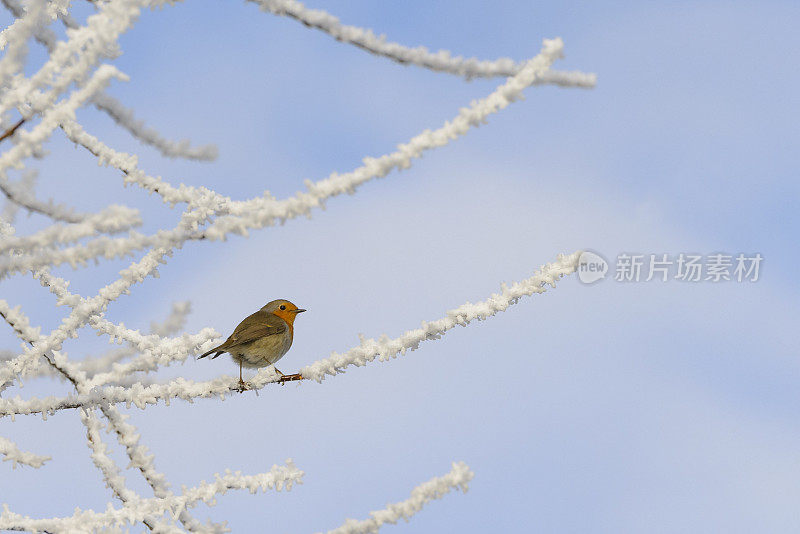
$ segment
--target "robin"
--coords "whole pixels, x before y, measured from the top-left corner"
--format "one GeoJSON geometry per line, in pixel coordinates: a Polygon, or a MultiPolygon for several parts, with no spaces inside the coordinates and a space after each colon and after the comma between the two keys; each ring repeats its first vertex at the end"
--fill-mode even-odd
{"type": "MultiPolygon", "coordinates": [[[[212,354],[212,360],[227,351],[240,366],[239,386],[241,391],[247,389],[242,377],[242,367],[255,368],[273,365],[290,349],[293,339],[293,323],[297,315],[305,311],[288,300],[278,299],[270,302],[256,312],[244,319],[225,342],[198,357],[203,358],[212,354]]],[[[286,375],[275,369],[281,376],[281,382],[301,379],[300,375],[286,375]]]]}

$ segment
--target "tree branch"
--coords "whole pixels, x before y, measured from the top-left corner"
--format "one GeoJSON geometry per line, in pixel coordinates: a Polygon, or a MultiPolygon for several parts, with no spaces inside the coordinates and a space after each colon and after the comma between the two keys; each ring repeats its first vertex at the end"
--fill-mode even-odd
{"type": "Polygon", "coordinates": [[[27,119],[21,118],[14,125],[7,129],[4,133],[0,134],[0,143],[7,138],[11,137],[17,130],[19,128],[26,122],[27,119]]]}

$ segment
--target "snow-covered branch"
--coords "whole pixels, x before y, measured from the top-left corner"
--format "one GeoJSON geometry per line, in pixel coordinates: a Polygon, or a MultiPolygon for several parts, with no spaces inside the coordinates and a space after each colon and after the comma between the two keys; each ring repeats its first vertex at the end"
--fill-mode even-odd
{"type": "Polygon", "coordinates": [[[117,40],[121,34],[129,29],[138,17],[141,8],[149,2],[142,0],[123,0],[115,2],[103,2],[97,4],[98,12],[88,17],[86,25],[70,30],[67,41],[58,41],[50,53],[48,60],[30,77],[16,77],[9,83],[0,98],[0,115],[15,107],[20,107],[25,111],[24,116],[41,112],[52,107],[57,98],[72,84],[77,82],[84,88],[87,84],[83,82],[90,71],[102,57],[114,57],[118,55],[118,45],[117,40]],[[51,88],[43,92],[40,90],[48,86],[51,88]]]}
{"type": "Polygon", "coordinates": [[[12,309],[6,300],[0,299],[0,317],[8,323],[12,328],[20,339],[26,343],[30,342],[39,338],[40,332],[40,328],[35,328],[31,326],[29,320],[26,315],[21,312],[21,307],[17,306],[12,309]]]}
{"type": "MultiPolygon", "coordinates": [[[[389,40],[384,35],[376,36],[372,30],[350,25],[343,25],[337,17],[323,10],[306,8],[301,2],[294,0],[249,0],[259,5],[264,11],[294,19],[308,27],[322,31],[336,40],[353,45],[375,55],[387,58],[398,63],[414,65],[436,71],[457,75],[470,79],[478,77],[507,77],[514,76],[525,66],[525,62],[516,62],[508,57],[494,60],[482,60],[453,55],[448,49],[431,52],[424,46],[411,48],[389,40]]],[[[578,72],[566,72],[554,71],[544,73],[531,83],[537,85],[552,84],[568,87],[595,87],[597,75],[578,72]]]]}
{"type": "MultiPolygon", "coordinates": [[[[99,423],[93,413],[88,410],[81,410],[81,419],[87,430],[87,438],[93,462],[100,470],[107,485],[113,492],[123,503],[136,496],[133,492],[127,489],[119,469],[106,452],[106,446],[102,441],[99,431],[99,423]]],[[[0,305],[3,309],[1,315],[14,330],[20,339],[32,345],[38,337],[39,330],[31,328],[27,317],[16,309],[10,309],[5,301],[0,301],[0,305]]],[[[51,367],[73,384],[79,393],[84,390],[82,383],[85,379],[85,375],[81,372],[71,368],[69,363],[56,352],[52,352],[47,359],[51,367]]],[[[123,427],[115,418],[121,418],[115,407],[104,406],[100,408],[109,418],[110,425],[117,433],[120,440],[131,439],[138,441],[138,437],[133,433],[135,429],[123,427]]],[[[142,463],[135,455],[131,454],[131,465],[141,468],[142,463]]],[[[153,531],[157,522],[148,519],[143,522],[153,531]]],[[[159,524],[159,531],[174,531],[168,526],[164,527],[159,524]]]]}
{"type": "MultiPolygon", "coordinates": [[[[503,284],[499,292],[478,303],[467,303],[448,312],[445,317],[431,322],[424,322],[420,328],[408,331],[395,339],[384,335],[376,340],[362,338],[360,345],[342,353],[335,353],[301,369],[300,373],[304,378],[321,382],[325,377],[343,373],[349,366],[363,366],[375,360],[386,361],[417,349],[423,341],[441,339],[448,331],[457,326],[466,326],[473,321],[487,319],[515,304],[523,297],[545,292],[548,287],[555,287],[557,280],[576,271],[581,251],[568,255],[559,255],[555,262],[543,265],[533,276],[510,285],[503,284]]],[[[59,410],[124,403],[128,408],[132,405],[143,409],[160,401],[168,403],[172,398],[192,401],[197,398],[223,397],[238,391],[238,380],[234,377],[221,377],[210,381],[200,382],[179,378],[164,384],[141,385],[137,383],[130,387],[108,386],[80,394],[57,398],[53,397],[24,400],[18,397],[10,399],[0,399],[0,416],[31,414],[52,414],[59,410]]],[[[249,388],[257,390],[270,383],[280,382],[280,376],[270,367],[259,371],[249,383],[249,388]]]]}
{"type": "MultiPolygon", "coordinates": [[[[125,364],[113,363],[108,371],[98,372],[90,378],[86,378],[84,386],[87,391],[98,385],[124,382],[132,373],[153,370],[159,366],[168,365],[175,361],[182,361],[213,339],[219,338],[220,334],[211,328],[206,328],[196,335],[185,334],[176,338],[167,338],[153,334],[146,336],[121,324],[116,324],[97,316],[91,316],[87,322],[98,332],[109,336],[109,342],[124,340],[131,344],[142,355],[125,364]]],[[[30,328],[27,318],[19,311],[19,307],[11,309],[7,302],[0,300],[0,314],[19,334],[21,338],[34,345],[39,338],[39,330],[30,328]]],[[[68,304],[74,308],[84,300],[68,291],[65,281],[51,277],[46,272],[40,272],[39,277],[57,296],[60,304],[68,304]]],[[[169,331],[182,323],[188,310],[188,303],[181,303],[165,325],[154,325],[164,331],[169,331]]],[[[86,369],[76,365],[76,372],[85,376],[86,369]]],[[[30,374],[35,368],[23,372],[30,374]]]]}
{"type": "MultiPolygon", "coordinates": [[[[121,473],[119,468],[108,454],[108,449],[101,437],[101,424],[93,412],[81,410],[80,414],[81,419],[87,430],[87,438],[92,460],[95,465],[101,472],[106,484],[120,501],[125,504],[137,499],[136,493],[126,487],[124,477],[121,473]]],[[[163,532],[180,533],[181,530],[164,523],[159,523],[157,519],[152,517],[144,517],[140,519],[153,531],[163,532]]]]}
{"type": "Polygon", "coordinates": [[[54,224],[29,236],[21,236],[3,240],[0,244],[0,254],[9,250],[14,250],[30,252],[36,249],[51,247],[55,245],[73,243],[83,238],[102,233],[108,234],[122,232],[142,223],[139,211],[124,206],[112,205],[98,213],[88,216],[80,222],[68,225],[54,224]]]}
{"type": "Polygon", "coordinates": [[[112,259],[133,256],[135,252],[153,247],[162,242],[167,236],[164,231],[151,235],[145,235],[133,230],[124,237],[114,238],[107,236],[99,236],[85,243],[69,247],[44,249],[29,253],[0,258],[0,280],[13,274],[34,271],[47,267],[54,267],[67,264],[74,268],[87,266],[89,261],[101,258],[112,259]]]}
{"type": "MultiPolygon", "coordinates": [[[[118,442],[126,448],[126,453],[130,459],[130,467],[138,469],[152,489],[157,499],[168,499],[173,497],[173,493],[169,490],[169,486],[164,475],[155,469],[154,455],[150,453],[147,447],[140,442],[140,437],[135,427],[127,422],[127,417],[119,412],[115,406],[101,406],[101,411],[108,420],[110,428],[115,432],[118,442]]],[[[177,512],[177,519],[191,532],[216,532],[220,530],[217,525],[203,525],[191,515],[188,510],[184,509],[177,512]]]]}
{"type": "Polygon", "coordinates": [[[430,480],[419,485],[413,489],[409,498],[400,502],[388,504],[385,509],[370,512],[370,518],[363,520],[347,519],[343,525],[326,533],[328,534],[377,534],[382,526],[386,524],[395,524],[401,519],[407,521],[428,503],[436,499],[440,499],[453,490],[460,490],[465,493],[468,491],[468,485],[475,475],[464,462],[453,462],[451,471],[443,476],[435,477],[430,480]]]}
{"type": "Polygon", "coordinates": [[[118,124],[124,128],[140,141],[157,149],[166,157],[179,158],[202,161],[214,161],[218,156],[218,148],[212,144],[194,147],[191,146],[191,142],[187,139],[176,141],[165,138],[155,129],[146,125],[143,121],[135,117],[132,110],[123,106],[120,102],[105,93],[99,93],[91,99],[96,108],[106,113],[118,124]]]}
{"type": "MultiPolygon", "coordinates": [[[[135,157],[114,150],[87,133],[74,121],[64,125],[64,129],[70,139],[86,147],[103,162],[120,169],[126,176],[125,183],[134,183],[147,190],[159,193],[167,203],[187,202],[200,194],[210,194],[213,202],[217,204],[216,213],[224,215],[213,222],[203,232],[183,236],[181,240],[198,239],[221,240],[232,234],[246,235],[249,229],[261,228],[301,216],[309,215],[312,209],[323,207],[328,199],[346,193],[353,193],[358,187],[371,180],[385,176],[391,171],[410,168],[413,160],[421,157],[425,152],[445,145],[483,123],[488,117],[523,97],[523,90],[535,82],[563,52],[563,42],[559,39],[545,40],[541,53],[526,63],[525,67],[486,97],[472,102],[468,107],[462,108],[454,118],[435,130],[426,130],[399,146],[395,152],[378,157],[366,157],[361,167],[343,174],[335,173],[317,182],[306,181],[307,192],[301,192],[284,200],[277,200],[270,196],[241,201],[234,201],[206,190],[184,186],[174,187],[158,177],[149,176],[138,169],[135,157]]],[[[142,244],[130,243],[125,246],[152,246],[142,238],[142,244]]]]}
{"type": "Polygon", "coordinates": [[[201,481],[196,487],[184,488],[182,494],[165,498],[131,499],[122,508],[109,508],[103,512],[77,510],[73,516],[63,518],[35,519],[11,512],[7,506],[3,506],[3,511],[0,515],[0,529],[9,529],[16,528],[35,531],[76,532],[94,531],[109,526],[123,526],[142,521],[146,517],[167,514],[174,518],[187,509],[193,507],[201,502],[214,506],[218,497],[230,490],[246,490],[254,494],[259,491],[290,491],[295,484],[301,484],[304,473],[295,466],[289,458],[283,466],[273,465],[269,471],[254,475],[245,475],[240,472],[227,471],[223,474],[215,474],[212,482],[201,481]]]}
{"type": "MultiPolygon", "coordinates": [[[[109,115],[114,121],[142,142],[154,147],[167,157],[183,158],[204,161],[214,160],[218,155],[218,148],[214,145],[192,147],[188,140],[173,141],[164,137],[156,130],[135,117],[132,110],[127,108],[113,97],[103,92],[99,92],[91,98],[91,102],[98,109],[109,115]]],[[[46,27],[35,28],[35,38],[52,53],[57,43],[56,34],[46,27]]],[[[2,0],[3,5],[18,19],[25,15],[25,11],[20,3],[15,0],[2,0]]],[[[60,13],[59,17],[67,27],[74,30],[79,28],[78,24],[66,13],[60,13]]]]}
{"type": "MultiPolygon", "coordinates": [[[[62,397],[51,397],[24,399],[18,397],[0,399],[0,417],[7,416],[39,414],[48,415],[64,409],[86,408],[96,406],[106,406],[114,404],[124,404],[128,407],[133,406],[143,409],[162,400],[168,405],[172,399],[181,399],[191,402],[196,399],[217,397],[223,399],[228,395],[240,392],[237,377],[222,376],[209,381],[194,381],[180,377],[163,384],[146,385],[135,383],[130,387],[108,386],[97,388],[87,393],[73,394],[62,397]]],[[[280,382],[280,375],[270,367],[260,370],[248,383],[249,389],[258,390],[268,384],[280,382]]]]}
{"type": "MultiPolygon", "coordinates": [[[[136,354],[136,350],[129,347],[122,347],[108,353],[99,358],[94,358],[86,359],[76,362],[77,368],[84,372],[89,378],[97,373],[100,368],[104,369],[108,367],[100,362],[106,362],[117,361],[136,354]]],[[[132,375],[122,377],[113,384],[125,387],[130,387],[134,384],[150,385],[157,382],[148,376],[132,375]]],[[[27,376],[39,378],[46,377],[55,378],[66,380],[64,376],[51,366],[43,366],[27,376]]],[[[0,362],[6,362],[14,359],[17,355],[16,351],[0,350],[0,362]]]]}
{"type": "Polygon", "coordinates": [[[524,89],[532,84],[563,53],[563,42],[559,39],[549,40],[545,39],[542,50],[538,55],[526,63],[525,67],[485,98],[473,101],[468,107],[461,108],[456,116],[437,129],[424,131],[398,147],[396,151],[376,158],[365,157],[362,166],[350,172],[342,174],[334,173],[327,178],[317,182],[306,181],[307,193],[300,193],[289,199],[278,202],[271,198],[254,199],[237,204],[228,216],[217,218],[203,233],[204,237],[212,240],[223,239],[230,233],[246,235],[248,229],[262,228],[301,215],[309,215],[312,209],[323,207],[328,199],[346,193],[352,194],[359,186],[373,179],[384,177],[391,171],[409,168],[414,160],[419,158],[428,151],[445,145],[483,123],[490,115],[504,109],[513,102],[522,98],[524,89]]]}
{"type": "Polygon", "coordinates": [[[184,186],[174,187],[159,177],[148,176],[137,167],[137,157],[114,150],[86,132],[74,120],[62,126],[71,140],[85,147],[103,163],[118,168],[126,175],[125,183],[135,183],[146,190],[158,193],[169,204],[188,202],[199,194],[211,194],[214,202],[218,203],[217,213],[226,214],[212,224],[201,236],[208,239],[223,239],[230,233],[245,234],[247,229],[259,228],[311,213],[311,209],[321,207],[331,197],[354,192],[357,187],[370,180],[384,176],[393,170],[407,169],[413,161],[432,149],[441,147],[483,123],[488,117],[523,97],[523,90],[535,82],[563,52],[563,42],[559,39],[545,40],[540,54],[528,61],[522,69],[485,98],[474,101],[467,107],[461,109],[455,117],[434,131],[426,130],[399,146],[396,151],[376,158],[370,157],[364,158],[364,165],[348,173],[334,173],[325,179],[316,182],[306,181],[307,193],[301,193],[279,202],[270,196],[237,202],[207,190],[184,186]]]}
{"type": "MultiPolygon", "coordinates": [[[[109,370],[114,364],[138,354],[140,350],[135,343],[128,342],[127,346],[113,348],[99,356],[84,358],[76,364],[90,377],[109,370]]],[[[153,321],[150,325],[150,334],[164,338],[180,332],[184,328],[187,316],[192,309],[189,301],[173,303],[171,313],[161,322],[153,321]]]]}
{"type": "Polygon", "coordinates": [[[0,84],[6,86],[13,77],[21,68],[28,50],[27,41],[34,32],[36,28],[44,24],[48,17],[47,2],[43,0],[32,0],[29,5],[24,16],[16,20],[0,33],[0,48],[5,52],[0,61],[0,84]]]}
{"type": "MultiPolygon", "coordinates": [[[[94,316],[104,311],[108,304],[124,293],[128,292],[131,286],[142,281],[156,271],[158,266],[165,262],[164,257],[173,252],[173,248],[179,244],[172,241],[170,246],[155,248],[149,252],[139,261],[120,272],[120,278],[102,288],[96,297],[85,299],[67,292],[67,282],[59,278],[51,278],[44,270],[36,273],[43,285],[48,286],[60,300],[58,304],[69,304],[74,308],[69,316],[63,320],[61,325],[48,336],[37,341],[21,355],[0,368],[0,390],[16,376],[34,371],[40,365],[39,356],[53,350],[59,350],[62,342],[73,335],[76,330],[86,324],[94,316]]],[[[182,229],[196,227],[199,216],[186,212],[174,232],[180,232],[182,229]]]]}
{"type": "Polygon", "coordinates": [[[182,185],[175,187],[159,177],[148,176],[137,167],[137,157],[114,150],[86,132],[74,121],[63,121],[62,127],[70,139],[86,148],[102,162],[119,169],[126,175],[125,183],[134,183],[147,190],[158,193],[168,204],[203,202],[207,207],[203,218],[221,215],[204,229],[162,231],[149,237],[132,231],[128,237],[114,239],[104,235],[87,243],[64,249],[49,250],[7,258],[0,261],[0,278],[12,273],[38,269],[44,266],[69,263],[74,267],[92,259],[121,257],[143,249],[158,247],[178,247],[188,240],[223,240],[232,234],[247,235],[249,230],[261,228],[301,216],[309,216],[313,209],[323,207],[328,199],[346,193],[352,193],[360,186],[373,179],[383,177],[393,170],[406,169],[427,151],[443,146],[485,121],[487,117],[523,97],[523,90],[537,80],[562,53],[563,42],[556,40],[545,40],[542,52],[527,63],[525,67],[485,98],[475,101],[438,129],[424,131],[398,147],[397,151],[375,158],[365,158],[363,166],[344,174],[335,173],[317,182],[306,181],[307,192],[299,192],[294,196],[280,201],[268,196],[242,201],[235,201],[204,188],[196,188],[182,185]]]}
{"type": "Polygon", "coordinates": [[[183,361],[192,354],[199,353],[202,346],[210,348],[212,340],[220,338],[220,334],[212,328],[206,328],[196,335],[185,334],[177,338],[166,338],[154,334],[147,336],[143,335],[137,330],[131,330],[120,324],[116,324],[94,316],[89,322],[90,326],[99,332],[108,335],[111,343],[116,339],[125,340],[138,350],[142,355],[126,363],[114,363],[109,371],[97,373],[86,383],[89,390],[93,387],[109,383],[118,382],[132,373],[152,371],[161,366],[165,366],[177,361],[183,361]]]}
{"type": "MultiPolygon", "coordinates": [[[[3,185],[13,185],[7,181],[6,184],[0,183],[0,188],[7,197],[7,200],[0,214],[0,220],[10,224],[15,222],[18,211],[22,207],[20,203],[15,201],[10,194],[6,194],[3,185]]],[[[28,171],[23,173],[22,178],[15,184],[17,188],[31,196],[34,188],[37,176],[35,172],[28,171]]]]}
{"type": "Polygon", "coordinates": [[[457,326],[466,326],[474,320],[485,320],[515,304],[523,297],[545,292],[548,286],[553,288],[559,279],[576,271],[581,251],[566,255],[559,255],[555,262],[543,265],[537,273],[527,279],[508,285],[502,284],[501,291],[478,303],[467,303],[448,312],[445,317],[431,322],[423,322],[420,328],[408,331],[399,337],[391,338],[385,335],[378,339],[370,339],[362,338],[359,346],[342,353],[334,353],[329,357],[302,368],[299,372],[306,379],[321,381],[327,376],[332,376],[343,372],[348,366],[363,366],[374,360],[385,361],[411,350],[416,350],[423,341],[440,339],[446,332],[457,326]]]}
{"type": "Polygon", "coordinates": [[[16,132],[15,137],[17,144],[0,155],[0,177],[4,177],[7,169],[19,166],[23,159],[31,156],[41,149],[42,144],[61,123],[74,118],[76,110],[80,107],[94,94],[105,87],[114,78],[127,81],[128,77],[111,65],[106,64],[100,66],[85,84],[71,93],[69,97],[47,109],[42,115],[41,121],[29,131],[22,129],[16,132]]]}
{"type": "Polygon", "coordinates": [[[9,440],[0,436],[0,456],[3,456],[3,461],[8,461],[12,463],[13,468],[16,468],[17,464],[26,465],[36,468],[41,467],[47,461],[52,458],[49,456],[45,456],[23,451],[18,448],[16,444],[9,440]]]}
{"type": "Polygon", "coordinates": [[[171,310],[168,316],[163,321],[152,321],[150,324],[150,333],[162,337],[166,337],[179,332],[185,327],[188,315],[191,313],[191,301],[180,301],[178,302],[173,302],[171,310]]]}
{"type": "MultiPolygon", "coordinates": [[[[126,417],[118,412],[117,407],[104,405],[98,408],[108,420],[110,429],[114,431],[120,444],[124,446],[130,460],[130,467],[138,469],[153,490],[157,498],[166,498],[172,495],[168,488],[164,475],[155,469],[153,457],[145,446],[140,443],[136,428],[126,422],[126,417]]],[[[108,486],[122,502],[127,502],[134,494],[126,489],[115,465],[105,451],[105,446],[99,437],[96,418],[93,414],[87,411],[81,411],[81,419],[87,429],[88,444],[92,452],[93,463],[101,470],[108,486]]],[[[72,383],[79,394],[85,394],[88,390],[86,373],[57,351],[51,351],[46,359],[50,366],[72,383]]],[[[2,316],[23,341],[35,346],[39,331],[30,327],[27,317],[16,309],[10,309],[5,301],[0,301],[0,305],[5,305],[2,316]]],[[[193,532],[217,531],[216,526],[204,527],[185,510],[179,514],[178,518],[186,528],[193,532]]],[[[56,294],[64,294],[66,283],[59,279],[51,279],[43,272],[41,277],[56,294]]],[[[152,530],[164,530],[158,521],[145,520],[145,524],[152,530]]]]}
{"type": "MultiPolygon", "coordinates": [[[[8,198],[7,202],[12,205],[22,207],[31,212],[39,213],[52,219],[70,223],[81,223],[88,215],[74,212],[75,210],[62,205],[57,205],[51,200],[47,202],[43,202],[36,199],[32,191],[33,184],[36,175],[34,171],[28,171],[23,176],[23,180],[16,182],[11,182],[0,174],[0,191],[8,198]]],[[[16,211],[12,209],[12,213],[16,211]]]]}
{"type": "MultiPolygon", "coordinates": [[[[86,357],[77,363],[81,370],[87,373],[87,376],[92,377],[97,374],[108,371],[114,364],[136,355],[140,352],[137,343],[129,341],[126,346],[113,348],[96,357],[86,357]]],[[[174,302],[169,315],[161,321],[152,321],[150,325],[150,334],[164,338],[180,332],[184,328],[187,316],[191,310],[191,305],[189,301],[174,302]]],[[[152,342],[156,343],[155,338],[151,338],[152,342]]],[[[136,341],[140,335],[136,330],[137,334],[136,341]]]]}

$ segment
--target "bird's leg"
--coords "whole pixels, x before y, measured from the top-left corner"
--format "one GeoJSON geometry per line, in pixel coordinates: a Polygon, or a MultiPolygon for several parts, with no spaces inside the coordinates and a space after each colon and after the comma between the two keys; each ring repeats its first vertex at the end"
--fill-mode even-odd
{"type": "Polygon", "coordinates": [[[241,393],[248,389],[246,384],[243,380],[242,373],[242,365],[243,363],[240,359],[240,363],[239,384],[239,392],[241,393]]]}

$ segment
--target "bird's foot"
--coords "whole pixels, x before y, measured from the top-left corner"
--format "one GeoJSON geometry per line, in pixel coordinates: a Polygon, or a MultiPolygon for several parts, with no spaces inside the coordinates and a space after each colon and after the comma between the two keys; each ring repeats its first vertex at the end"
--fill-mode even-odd
{"type": "Polygon", "coordinates": [[[250,389],[250,388],[247,383],[240,379],[238,383],[237,391],[241,393],[250,389]]]}

